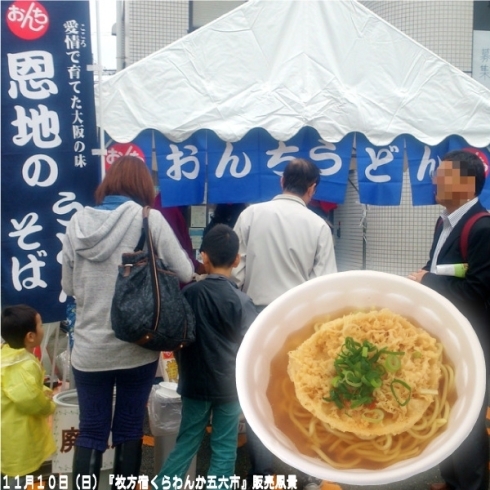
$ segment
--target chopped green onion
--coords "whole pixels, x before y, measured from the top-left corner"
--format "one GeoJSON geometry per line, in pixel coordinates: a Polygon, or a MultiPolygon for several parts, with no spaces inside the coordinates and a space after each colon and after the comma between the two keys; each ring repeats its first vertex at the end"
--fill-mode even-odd
{"type": "Polygon", "coordinates": [[[362,385],[362,381],[357,378],[352,371],[345,371],[344,374],[344,381],[349,385],[355,387],[359,387],[362,385]]]}
{"type": "Polygon", "coordinates": [[[373,391],[382,386],[382,378],[388,371],[393,372],[393,365],[398,370],[401,364],[397,356],[405,355],[403,352],[390,352],[386,347],[379,349],[373,344],[366,340],[361,343],[356,341],[351,337],[346,337],[339,354],[334,361],[336,375],[332,380],[332,388],[329,396],[323,399],[328,402],[333,402],[340,408],[347,406],[353,409],[373,402],[373,391]]]}
{"type": "Polygon", "coordinates": [[[388,372],[392,372],[393,373],[399,370],[401,366],[401,362],[398,356],[393,354],[389,354],[386,358],[385,363],[384,361],[384,366],[388,372]]]}
{"type": "Polygon", "coordinates": [[[407,383],[403,381],[398,379],[395,379],[391,382],[390,387],[395,399],[400,406],[404,406],[407,405],[410,400],[411,396],[411,388],[407,383]],[[404,401],[402,403],[398,397],[394,388],[394,384],[398,384],[402,386],[408,390],[408,394],[404,401]]]}
{"type": "Polygon", "coordinates": [[[384,412],[380,409],[374,408],[376,409],[371,409],[364,412],[361,416],[363,419],[371,423],[377,423],[381,422],[384,418],[384,412]]]}
{"type": "Polygon", "coordinates": [[[364,396],[352,401],[352,402],[350,406],[353,409],[358,407],[362,405],[368,405],[372,403],[373,402],[373,398],[368,396],[364,396]]]}
{"type": "Polygon", "coordinates": [[[412,355],[412,356],[414,359],[418,359],[422,357],[422,356],[421,352],[417,351],[415,351],[412,355]]]}
{"type": "Polygon", "coordinates": [[[328,402],[334,402],[337,406],[339,409],[343,408],[343,404],[335,390],[331,390],[330,393],[330,397],[325,397],[324,400],[328,402]]]}

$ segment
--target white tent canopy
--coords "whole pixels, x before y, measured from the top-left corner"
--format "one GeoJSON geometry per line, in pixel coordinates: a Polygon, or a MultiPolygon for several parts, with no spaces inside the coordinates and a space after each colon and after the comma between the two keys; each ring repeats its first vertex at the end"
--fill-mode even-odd
{"type": "Polygon", "coordinates": [[[315,128],[326,141],[337,142],[350,132],[361,132],[375,145],[387,145],[398,135],[409,134],[429,145],[434,145],[454,134],[462,136],[471,146],[482,147],[490,145],[490,90],[419,44],[355,1],[345,0],[251,0],[238,8],[127,68],[100,85],[104,128],[115,141],[130,142],[144,129],[156,129],[175,142],[183,141],[200,129],[212,129],[223,141],[238,142],[251,128],[264,128],[277,140],[287,141],[306,125],[315,128]]]}

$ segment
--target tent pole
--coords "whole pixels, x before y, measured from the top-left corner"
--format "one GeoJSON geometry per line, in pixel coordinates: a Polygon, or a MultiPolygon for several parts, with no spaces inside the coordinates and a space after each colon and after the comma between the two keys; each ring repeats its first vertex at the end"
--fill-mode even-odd
{"type": "Polygon", "coordinates": [[[125,30],[125,8],[122,0],[116,0],[116,46],[117,68],[118,72],[126,67],[125,30]]]}
{"type": "Polygon", "coordinates": [[[362,270],[366,270],[367,262],[367,208],[368,210],[367,205],[363,205],[362,229],[362,270]]]}
{"type": "Polygon", "coordinates": [[[99,89],[98,93],[99,105],[99,120],[100,142],[100,180],[103,180],[105,176],[105,156],[106,152],[105,145],[105,134],[103,120],[103,116],[102,99],[100,87],[102,82],[103,67],[102,62],[101,47],[100,24],[100,20],[99,1],[95,0],[96,13],[97,57],[97,68],[99,89]]]}

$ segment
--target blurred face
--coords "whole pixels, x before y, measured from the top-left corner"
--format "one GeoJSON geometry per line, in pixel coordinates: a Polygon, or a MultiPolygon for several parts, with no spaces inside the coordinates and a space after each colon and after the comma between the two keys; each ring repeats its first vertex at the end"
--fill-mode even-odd
{"type": "Polygon", "coordinates": [[[475,177],[471,176],[462,176],[459,169],[454,166],[456,162],[446,161],[442,161],[435,174],[434,181],[436,188],[436,201],[447,208],[451,208],[458,207],[465,202],[475,197],[475,177]]]}

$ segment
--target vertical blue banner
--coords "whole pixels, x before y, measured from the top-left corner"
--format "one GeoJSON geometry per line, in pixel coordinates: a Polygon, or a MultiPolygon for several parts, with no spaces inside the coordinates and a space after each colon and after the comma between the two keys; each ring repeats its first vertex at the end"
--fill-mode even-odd
{"type": "MultiPolygon", "coordinates": [[[[447,143],[447,152],[455,150],[469,149],[471,148],[469,144],[467,143],[465,139],[460,136],[455,135],[451,135],[445,140],[447,143]]],[[[445,154],[441,154],[440,157],[442,158],[445,154]]]]}
{"type": "Polygon", "coordinates": [[[105,166],[105,171],[107,171],[114,162],[119,158],[123,156],[135,156],[143,160],[146,164],[150,171],[152,171],[152,158],[153,136],[153,130],[145,130],[138,135],[131,143],[119,143],[112,140],[107,135],[105,139],[107,152],[104,160],[105,166]]]}
{"type": "Polygon", "coordinates": [[[163,207],[200,204],[204,201],[204,196],[206,173],[206,159],[208,131],[204,130],[195,133],[184,142],[174,143],[159,132],[154,132],[156,156],[158,167],[158,174],[162,203],[163,207]]]}
{"type": "Polygon", "coordinates": [[[372,145],[363,134],[356,133],[357,160],[360,202],[364,204],[381,205],[399,205],[401,199],[403,174],[404,137],[400,136],[396,138],[387,146],[379,147],[372,145]]]}
{"type": "Polygon", "coordinates": [[[313,128],[305,127],[299,130],[297,134],[288,140],[284,141],[277,141],[270,136],[267,132],[264,132],[261,138],[261,153],[260,157],[261,171],[261,200],[263,201],[271,199],[282,192],[280,181],[287,163],[294,158],[303,158],[308,159],[310,148],[315,145],[318,134],[313,128]]]}
{"type": "Polygon", "coordinates": [[[261,166],[261,200],[268,200],[281,192],[280,179],[287,164],[292,158],[304,158],[312,161],[320,168],[321,180],[314,198],[324,201],[340,203],[344,201],[347,184],[349,166],[352,152],[353,134],[348,135],[341,141],[337,143],[330,143],[323,140],[315,129],[308,127],[304,127],[293,137],[286,141],[276,141],[268,133],[264,132],[261,138],[261,150],[259,155],[261,166]]]}
{"type": "Polygon", "coordinates": [[[431,147],[417,140],[412,136],[409,135],[405,137],[409,173],[412,195],[412,204],[415,206],[436,204],[435,199],[435,187],[432,181],[432,176],[441,162],[441,158],[448,150],[448,140],[445,140],[438,145],[431,147]]]}
{"type": "Polygon", "coordinates": [[[293,144],[289,144],[286,142],[275,140],[267,131],[262,130],[259,137],[259,146],[260,150],[259,155],[260,181],[260,201],[267,201],[271,199],[282,192],[280,181],[287,162],[298,156],[299,147],[293,144]]]}
{"type": "Polygon", "coordinates": [[[259,144],[260,132],[255,129],[245,135],[240,141],[232,143],[220,140],[213,131],[208,132],[208,201],[212,203],[248,203],[260,201],[260,183],[259,144]]]}
{"type": "Polygon", "coordinates": [[[62,242],[68,222],[74,213],[84,205],[93,204],[93,195],[99,180],[98,160],[90,152],[97,147],[95,118],[93,73],[86,70],[92,62],[88,1],[1,1],[1,75],[2,147],[1,170],[2,255],[1,300],[3,305],[21,303],[27,303],[39,311],[46,323],[66,318],[65,296],[61,289],[61,258],[62,242]]]}
{"type": "Polygon", "coordinates": [[[340,142],[334,143],[330,143],[323,140],[318,134],[314,143],[310,147],[307,158],[314,162],[320,169],[321,178],[320,183],[315,194],[315,199],[342,204],[344,202],[347,186],[349,169],[352,155],[354,132],[343,138],[340,142]]]}

